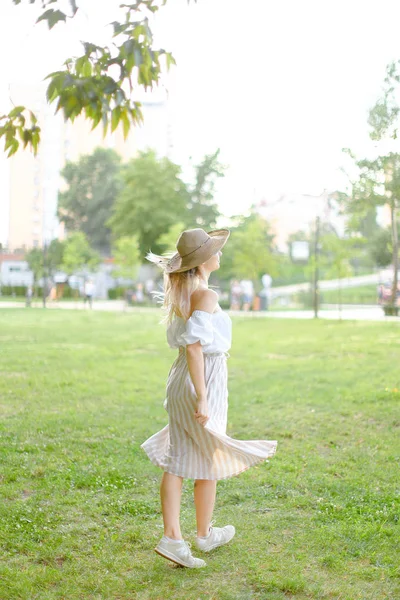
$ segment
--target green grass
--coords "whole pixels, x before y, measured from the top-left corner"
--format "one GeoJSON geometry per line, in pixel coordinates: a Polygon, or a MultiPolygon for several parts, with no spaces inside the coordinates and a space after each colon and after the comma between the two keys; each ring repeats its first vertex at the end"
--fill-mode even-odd
{"type": "MultiPolygon", "coordinates": [[[[378,302],[377,285],[365,285],[352,288],[343,288],[341,291],[341,300],[342,304],[358,304],[377,305],[378,302]]],[[[339,294],[338,290],[322,290],[320,294],[320,299],[321,303],[330,303],[337,304],[339,301],[339,294]]]]}
{"type": "MultiPolygon", "coordinates": [[[[400,326],[389,323],[289,321],[237,317],[233,319],[234,342],[229,361],[229,435],[242,439],[278,439],[277,454],[267,463],[262,463],[236,477],[217,483],[216,525],[235,524],[238,533],[232,543],[206,556],[208,567],[198,570],[177,568],[152,551],[163,532],[158,492],[161,470],[150,463],[139,444],[167,423],[167,415],[162,406],[168,370],[177,354],[167,347],[157,314],[118,314],[31,309],[0,310],[0,409],[1,413],[0,600],[109,600],[208,599],[383,600],[399,598],[399,474],[400,326]]],[[[182,528],[187,541],[194,541],[195,521],[191,480],[185,481],[182,505],[182,528]]]]}
{"type": "Polygon", "coordinates": [[[26,302],[26,298],[25,297],[15,296],[2,296],[1,294],[0,299],[0,303],[3,302],[17,302],[24,303],[26,302]]]}

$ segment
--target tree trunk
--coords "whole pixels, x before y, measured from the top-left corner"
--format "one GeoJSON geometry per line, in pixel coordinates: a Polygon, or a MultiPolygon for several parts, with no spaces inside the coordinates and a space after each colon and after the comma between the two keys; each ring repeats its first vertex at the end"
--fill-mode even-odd
{"type": "Polygon", "coordinates": [[[393,266],[394,270],[393,277],[393,284],[391,298],[391,305],[396,307],[397,299],[398,276],[399,262],[399,250],[398,231],[397,227],[396,206],[396,200],[393,198],[390,205],[391,217],[391,226],[393,253],[393,266]]]}

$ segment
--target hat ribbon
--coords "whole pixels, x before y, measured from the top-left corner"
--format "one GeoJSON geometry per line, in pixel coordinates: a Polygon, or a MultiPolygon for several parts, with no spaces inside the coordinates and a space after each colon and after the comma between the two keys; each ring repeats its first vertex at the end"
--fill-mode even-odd
{"type": "MultiPolygon", "coordinates": [[[[208,242],[209,242],[210,239],[212,239],[210,235],[200,246],[199,246],[192,251],[184,255],[179,255],[182,257],[180,258],[185,258],[198,250],[208,242]]],[[[171,257],[168,262],[170,265],[173,257],[171,257]]]]}

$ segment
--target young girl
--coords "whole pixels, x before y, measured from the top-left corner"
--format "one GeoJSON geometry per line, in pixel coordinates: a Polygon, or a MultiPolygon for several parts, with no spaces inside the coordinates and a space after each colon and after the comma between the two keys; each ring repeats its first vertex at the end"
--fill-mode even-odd
{"type": "Polygon", "coordinates": [[[207,552],[230,541],[236,533],[232,524],[221,528],[212,526],[211,520],[215,502],[217,480],[235,476],[260,461],[266,460],[276,453],[277,442],[261,440],[243,441],[226,436],[228,400],[227,379],[227,359],[231,343],[231,318],[219,307],[217,293],[208,287],[208,280],[211,273],[219,268],[222,248],[230,235],[229,230],[224,229],[207,232],[198,228],[182,232],[176,244],[177,252],[159,257],[151,252],[145,257],[160,266],[164,272],[163,308],[166,312],[167,340],[170,347],[179,349],[179,353],[170,370],[167,382],[164,406],[168,413],[169,424],[140,445],[153,463],[163,469],[160,491],[164,528],[164,535],[155,549],[158,554],[182,566],[193,568],[206,566],[205,560],[191,556],[190,543],[183,540],[180,528],[180,506],[183,478],[194,479],[194,497],[197,526],[196,546],[199,550],[207,552]]]}

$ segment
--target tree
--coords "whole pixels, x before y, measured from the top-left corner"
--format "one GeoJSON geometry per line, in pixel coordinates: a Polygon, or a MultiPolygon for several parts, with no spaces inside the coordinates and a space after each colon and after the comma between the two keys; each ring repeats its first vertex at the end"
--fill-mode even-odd
{"type": "Polygon", "coordinates": [[[370,241],[369,248],[369,252],[375,264],[379,267],[386,267],[391,264],[393,254],[391,240],[391,233],[390,229],[386,228],[382,228],[377,232],[376,232],[370,241]]]}
{"type": "Polygon", "coordinates": [[[351,266],[354,270],[354,275],[358,275],[360,268],[369,272],[377,265],[372,257],[371,250],[372,241],[381,229],[380,225],[377,222],[377,206],[365,206],[361,214],[354,211],[349,211],[349,203],[351,199],[348,193],[338,191],[334,191],[331,196],[332,196],[340,213],[346,215],[346,224],[345,228],[346,238],[351,238],[351,255],[349,258],[351,266]]]}
{"type": "Polygon", "coordinates": [[[68,186],[67,190],[59,193],[58,216],[65,225],[68,231],[82,231],[87,237],[90,244],[98,251],[108,255],[110,251],[110,241],[111,231],[106,224],[112,213],[112,209],[121,187],[119,174],[121,167],[121,158],[114,150],[110,149],[97,148],[91,155],[82,156],[76,163],[68,162],[63,169],[62,174],[68,186]]]}
{"type": "MultiPolygon", "coordinates": [[[[103,47],[86,41],[82,42],[83,52],[80,56],[68,58],[64,63],[64,68],[47,76],[49,83],[46,94],[50,103],[56,102],[56,112],[62,110],[65,120],[73,121],[79,115],[83,115],[92,122],[94,129],[101,121],[105,134],[110,124],[112,132],[121,124],[126,139],[131,126],[142,122],[141,104],[133,99],[138,88],[150,89],[159,82],[163,68],[168,69],[175,62],[171,53],[153,47],[153,38],[148,19],[165,4],[167,0],[137,0],[120,6],[125,9],[123,22],[115,21],[110,24],[113,29],[113,43],[103,47]]],[[[0,115],[0,136],[5,138],[5,148],[9,157],[17,151],[21,141],[25,148],[29,145],[36,154],[40,140],[40,129],[35,114],[23,106],[16,106],[8,114],[0,115]]],[[[66,4],[61,0],[30,0],[30,5],[41,2],[44,12],[37,18],[37,22],[46,21],[49,29],[57,25],[75,17],[79,9],[79,0],[69,0],[69,13],[59,9],[66,4]]],[[[20,5],[22,0],[12,0],[15,5],[20,5]]]]}
{"type": "Polygon", "coordinates": [[[391,304],[394,305],[396,300],[398,281],[399,258],[398,229],[397,213],[399,208],[400,196],[400,154],[390,153],[372,160],[366,159],[355,161],[359,169],[359,180],[353,184],[352,193],[347,203],[346,210],[355,218],[364,216],[371,207],[389,205],[391,226],[392,263],[394,271],[391,304]]]}
{"type": "Polygon", "coordinates": [[[353,272],[350,262],[350,259],[353,251],[354,241],[352,238],[341,238],[333,234],[324,236],[322,242],[322,246],[327,266],[324,274],[329,278],[335,278],[339,280],[338,291],[338,302],[340,315],[341,315],[342,305],[342,279],[351,276],[353,272]]]}
{"type": "Polygon", "coordinates": [[[57,239],[52,239],[48,247],[46,254],[47,258],[47,262],[49,271],[49,275],[52,277],[58,269],[59,270],[62,264],[65,244],[65,242],[57,239]]]}
{"type": "Polygon", "coordinates": [[[38,280],[43,277],[44,272],[43,255],[43,251],[38,248],[33,248],[27,253],[26,258],[29,268],[33,274],[33,286],[35,294],[37,293],[38,280]]]}
{"type": "Polygon", "coordinates": [[[116,268],[113,272],[113,276],[129,279],[135,279],[137,275],[139,264],[140,266],[140,257],[137,236],[125,236],[118,239],[115,243],[113,249],[113,255],[116,268]]]}
{"type": "MultiPolygon", "coordinates": [[[[275,276],[277,269],[277,260],[273,253],[272,244],[273,237],[270,232],[268,223],[263,218],[256,214],[252,214],[244,219],[238,226],[231,228],[231,233],[229,241],[229,250],[221,262],[221,267],[218,271],[218,275],[221,279],[242,278],[250,279],[254,281],[259,281],[264,273],[268,273],[272,276],[275,276]]],[[[224,249],[222,251],[224,255],[224,249]]]]}
{"type": "MultiPolygon", "coordinates": [[[[400,154],[395,152],[387,152],[373,159],[356,160],[353,154],[347,148],[346,152],[353,158],[359,170],[359,179],[352,186],[352,193],[347,205],[347,212],[358,217],[365,217],[366,213],[374,207],[385,205],[389,206],[392,248],[393,282],[390,305],[394,306],[396,302],[398,283],[399,255],[398,226],[398,212],[400,205],[400,154]]],[[[391,141],[396,140],[399,123],[400,108],[396,97],[399,90],[400,76],[399,69],[400,61],[388,64],[381,96],[370,111],[368,122],[371,128],[369,137],[378,142],[384,142],[386,146],[391,141]]]]}
{"type": "Polygon", "coordinates": [[[60,267],[63,261],[64,243],[54,238],[50,243],[48,247],[47,246],[43,249],[33,248],[27,253],[26,258],[29,267],[33,274],[33,284],[36,294],[39,279],[50,277],[50,279],[60,267]]]}
{"type": "Polygon", "coordinates": [[[176,251],[176,243],[180,235],[185,228],[185,224],[181,221],[172,225],[167,232],[161,235],[157,241],[158,245],[163,248],[162,252],[176,251]]]}
{"type": "Polygon", "coordinates": [[[153,151],[140,152],[138,157],[131,160],[122,170],[123,188],[113,208],[113,213],[109,222],[114,238],[136,234],[138,237],[140,253],[143,258],[149,250],[159,254],[162,250],[157,240],[164,233],[175,223],[183,219],[187,221],[188,190],[185,184],[180,178],[181,168],[166,158],[158,159],[153,151]]]}
{"type": "Polygon", "coordinates": [[[78,272],[83,272],[85,277],[87,272],[95,269],[100,262],[100,256],[91,248],[85,235],[83,232],[75,232],[68,237],[65,243],[62,266],[62,268],[67,274],[71,275],[78,272]]]}
{"type": "Polygon", "coordinates": [[[225,168],[218,160],[220,150],[218,149],[214,154],[206,155],[201,163],[195,167],[196,178],[194,186],[190,191],[190,198],[188,206],[188,214],[189,220],[188,224],[190,228],[199,227],[209,229],[214,228],[220,213],[214,200],[215,184],[217,178],[224,177],[225,168]]]}

